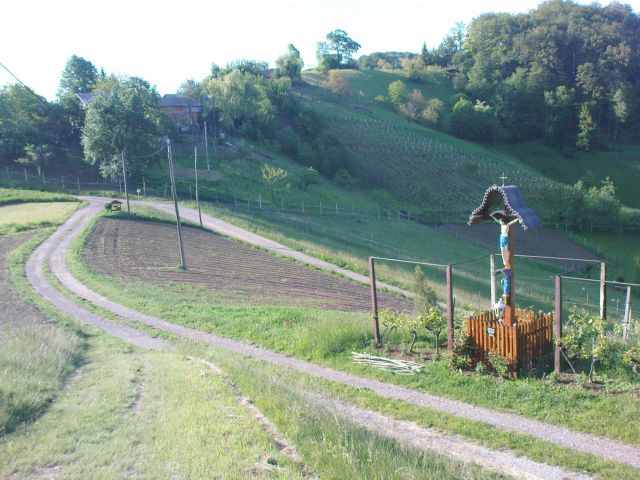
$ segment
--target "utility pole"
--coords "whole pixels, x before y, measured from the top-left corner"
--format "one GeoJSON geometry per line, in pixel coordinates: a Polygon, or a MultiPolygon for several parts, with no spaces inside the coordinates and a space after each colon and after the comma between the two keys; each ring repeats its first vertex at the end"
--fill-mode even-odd
{"type": "Polygon", "coordinates": [[[128,192],[128,188],[126,174],[124,155],[124,150],[122,153],[121,151],[122,164],[122,168],[124,184],[125,196],[126,197],[127,211],[130,215],[130,205],[128,192]]]}
{"type": "Polygon", "coordinates": [[[168,154],[169,166],[169,171],[173,195],[177,226],[179,245],[180,254],[181,260],[181,266],[180,266],[183,270],[187,269],[185,258],[181,229],[181,224],[179,212],[177,193],[174,174],[172,154],[171,141],[169,136],[165,136],[166,140],[168,154]]]}
{"type": "MultiPolygon", "coordinates": [[[[197,147],[198,146],[194,147],[194,165],[195,183],[195,187],[196,201],[198,210],[200,226],[202,227],[203,225],[201,213],[201,211],[199,199],[198,178],[197,154],[197,147]]],[[[206,130],[206,125],[205,127],[205,132],[206,130]]]]}
{"type": "Polygon", "coordinates": [[[205,151],[207,162],[207,168],[209,173],[211,172],[209,156],[208,149],[207,125],[207,123],[205,119],[204,126],[204,133],[205,147],[205,151]]]}

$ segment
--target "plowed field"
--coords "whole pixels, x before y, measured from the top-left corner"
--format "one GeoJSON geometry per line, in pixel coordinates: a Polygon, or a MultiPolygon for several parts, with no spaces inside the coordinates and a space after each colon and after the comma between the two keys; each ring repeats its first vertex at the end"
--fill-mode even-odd
{"type": "MultiPolygon", "coordinates": [[[[98,222],[85,247],[84,256],[87,263],[97,272],[118,278],[146,281],[161,285],[176,283],[189,284],[208,290],[220,302],[236,304],[312,307],[348,311],[367,311],[370,307],[369,287],[286,260],[217,235],[192,228],[184,228],[183,233],[188,270],[184,272],[176,267],[180,264],[175,225],[102,218],[98,222]]],[[[412,308],[412,302],[384,294],[379,294],[380,305],[406,311],[412,308]]]]}

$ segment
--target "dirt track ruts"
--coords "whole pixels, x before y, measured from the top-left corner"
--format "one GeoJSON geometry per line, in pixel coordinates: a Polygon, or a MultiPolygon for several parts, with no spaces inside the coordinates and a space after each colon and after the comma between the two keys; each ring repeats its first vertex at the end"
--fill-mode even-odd
{"type": "Polygon", "coordinates": [[[73,233],[79,232],[101,209],[101,204],[92,204],[82,208],[75,213],[55,232],[40,245],[28,258],[25,269],[27,278],[37,292],[56,307],[68,314],[81,321],[94,326],[117,337],[124,339],[138,346],[153,349],[160,349],[166,347],[168,343],[161,339],[154,338],[144,332],[115,322],[111,320],[95,314],[83,308],[75,302],[61,294],[51,283],[45,273],[46,262],[50,259],[51,270],[58,276],[58,271],[63,273],[66,269],[65,257],[70,243],[74,237],[73,233]]]}
{"type": "MultiPolygon", "coordinates": [[[[439,397],[422,392],[332,369],[294,358],[266,349],[171,323],[139,312],[111,301],[87,288],[71,275],[64,262],[69,244],[82,230],[84,226],[100,208],[104,199],[96,199],[92,204],[76,212],[66,224],[55,233],[59,247],[53,252],[57,261],[51,261],[52,271],[68,289],[89,301],[124,318],[132,319],[186,338],[199,341],[315,376],[347,385],[370,390],[382,396],[445,412],[459,417],[482,422],[500,429],[512,431],[538,438],[565,447],[640,468],[640,448],[609,439],[532,419],[468,404],[455,400],[439,397]]],[[[50,253],[50,249],[34,253],[29,260],[32,264],[35,253],[39,259],[50,253]]],[[[211,223],[212,217],[203,215],[203,221],[206,216],[206,224],[211,223]]],[[[196,214],[193,210],[182,208],[182,212],[189,211],[196,214]]]]}

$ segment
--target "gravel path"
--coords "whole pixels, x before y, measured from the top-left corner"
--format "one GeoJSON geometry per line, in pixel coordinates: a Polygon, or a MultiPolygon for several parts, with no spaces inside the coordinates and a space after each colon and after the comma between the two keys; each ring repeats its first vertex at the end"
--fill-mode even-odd
{"type": "Polygon", "coordinates": [[[508,451],[496,451],[472,443],[457,435],[446,434],[434,429],[423,427],[413,422],[395,419],[378,412],[362,409],[352,404],[317,395],[306,394],[305,397],[331,414],[344,419],[360,427],[373,431],[379,435],[411,447],[445,456],[464,463],[477,465],[486,469],[513,476],[518,479],[537,480],[559,479],[568,480],[585,480],[593,478],[589,475],[567,471],[559,467],[536,462],[524,457],[519,457],[508,451]]]}
{"type": "MultiPolygon", "coordinates": [[[[291,357],[263,348],[178,325],[139,312],[111,301],[87,288],[71,275],[64,262],[69,242],[81,232],[85,224],[102,206],[98,202],[77,211],[66,224],[53,235],[59,248],[54,252],[51,267],[54,273],[67,288],[87,300],[122,317],[140,322],[192,340],[199,341],[325,379],[364,389],[368,389],[382,396],[445,412],[459,417],[482,422],[500,429],[521,433],[565,447],[640,468],[640,448],[602,437],[577,431],[508,413],[499,412],[486,408],[467,404],[460,401],[439,397],[426,393],[332,369],[291,357]]],[[[50,252],[50,247],[47,251],[35,252],[30,259],[31,264],[35,255],[44,256],[50,252]]]]}
{"type": "Polygon", "coordinates": [[[37,292],[56,307],[79,320],[94,326],[108,333],[138,346],[153,349],[160,349],[169,345],[163,340],[154,338],[144,332],[127,326],[121,325],[111,320],[95,314],[83,308],[75,302],[61,294],[51,283],[45,275],[45,265],[48,259],[51,259],[51,270],[57,272],[66,270],[66,265],[64,259],[70,243],[78,232],[101,210],[101,204],[91,204],[80,209],[52,235],[46,240],[31,254],[26,264],[26,277],[37,292]]]}

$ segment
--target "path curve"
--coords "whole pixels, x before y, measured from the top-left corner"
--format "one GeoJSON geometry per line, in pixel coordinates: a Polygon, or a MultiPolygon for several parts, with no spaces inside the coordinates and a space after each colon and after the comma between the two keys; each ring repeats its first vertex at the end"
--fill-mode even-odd
{"type": "Polygon", "coordinates": [[[84,286],[70,273],[64,261],[70,243],[83,229],[92,216],[96,215],[101,205],[94,200],[90,205],[78,210],[65,225],[53,235],[64,238],[55,254],[57,260],[51,263],[52,271],[65,287],[87,300],[124,318],[132,319],[153,327],[193,340],[198,341],[325,379],[351,386],[370,390],[386,398],[405,401],[412,404],[445,412],[460,417],[485,423],[494,427],[527,435],[602,458],[640,468],[640,448],[609,439],[509,413],[501,412],[430,394],[329,368],[310,362],[291,357],[260,347],[175,324],[137,311],[111,301],[84,286]]]}
{"type": "Polygon", "coordinates": [[[100,205],[90,204],[76,211],[63,225],[40,245],[35,250],[27,260],[25,270],[28,281],[38,293],[57,308],[79,320],[138,346],[156,350],[164,348],[169,345],[166,341],[152,337],[146,333],[128,326],[122,325],[86,310],[72,300],[66,297],[53,286],[45,274],[45,267],[47,260],[51,257],[51,271],[59,271],[61,263],[66,266],[64,260],[70,243],[74,237],[70,232],[76,232],[81,229],[100,211],[100,205]]]}

